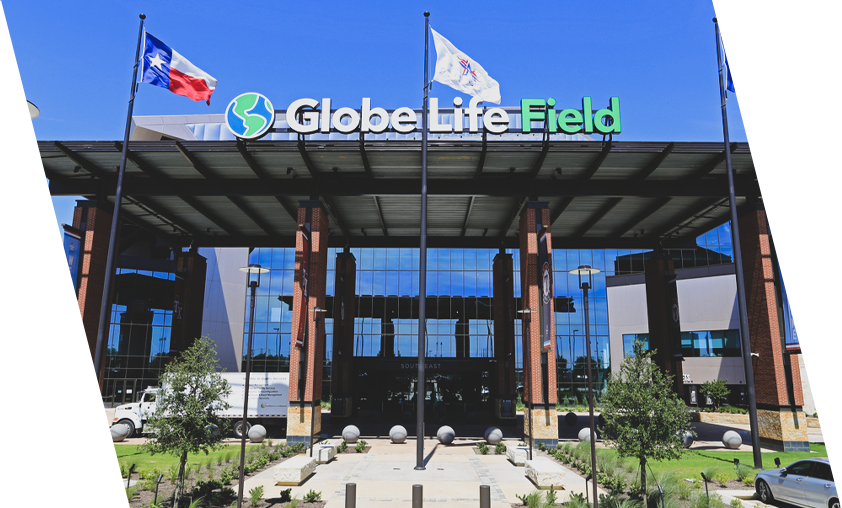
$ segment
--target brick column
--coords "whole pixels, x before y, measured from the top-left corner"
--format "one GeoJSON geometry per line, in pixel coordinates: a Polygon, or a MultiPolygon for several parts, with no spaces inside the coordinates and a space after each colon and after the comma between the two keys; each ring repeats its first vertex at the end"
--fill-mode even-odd
{"type": "Polygon", "coordinates": [[[495,366],[493,371],[494,379],[491,386],[494,404],[493,413],[495,418],[516,420],[515,406],[516,402],[516,387],[514,321],[515,317],[514,304],[513,259],[511,254],[507,254],[502,250],[493,259],[493,306],[495,366]]]}
{"type": "Polygon", "coordinates": [[[326,212],[321,208],[318,200],[300,202],[298,213],[298,230],[296,234],[296,256],[293,306],[292,339],[290,361],[289,406],[287,432],[287,443],[302,442],[309,446],[312,435],[321,431],[321,404],[323,369],[325,350],[324,325],[325,312],[315,316],[311,309],[318,307],[325,309],[326,274],[328,242],[328,220],[326,212]]]}
{"type": "Polygon", "coordinates": [[[334,319],[333,334],[333,367],[331,388],[333,400],[331,407],[331,419],[347,418],[353,415],[353,388],[354,373],[353,369],[354,351],[354,326],[356,295],[355,289],[356,273],[356,259],[347,248],[343,253],[337,253],[335,275],[335,292],[333,313],[334,319]]]}
{"type": "Polygon", "coordinates": [[[752,365],[755,383],[760,441],[762,447],[782,451],[809,451],[806,419],[803,410],[803,395],[797,362],[792,368],[791,356],[785,353],[779,315],[780,295],[773,256],[772,242],[764,209],[759,206],[742,211],[739,218],[740,238],[744,271],[751,351],[760,355],[752,360],[752,365]]]}
{"type": "MultiPolygon", "coordinates": [[[[81,269],[79,275],[79,288],[77,299],[92,359],[94,358],[102,301],[102,295],[104,287],[107,255],[112,217],[112,212],[99,207],[96,201],[87,201],[79,200],[74,210],[73,227],[82,231],[80,261],[81,269]]],[[[103,355],[103,366],[106,360],[107,355],[103,355]]]]}
{"type": "Polygon", "coordinates": [[[554,298],[552,284],[552,256],[550,232],[550,215],[547,203],[528,201],[526,209],[521,216],[519,227],[523,309],[530,308],[534,312],[528,317],[531,323],[527,324],[527,316],[523,315],[524,384],[525,392],[524,402],[528,404],[524,411],[524,435],[529,435],[529,422],[532,418],[533,441],[554,447],[558,440],[558,424],[555,406],[557,398],[554,310],[554,298]],[[545,234],[547,277],[544,277],[543,255],[538,251],[541,244],[541,231],[545,234]],[[534,408],[530,411],[528,402],[532,402],[534,408]],[[543,376],[547,378],[546,385],[542,380],[543,376]]]}
{"type": "Polygon", "coordinates": [[[673,261],[660,254],[655,255],[645,262],[645,280],[650,349],[656,350],[653,360],[660,368],[673,378],[673,389],[679,397],[684,398],[683,370],[682,361],[675,355],[680,353],[680,313],[678,307],[677,292],[674,265],[673,261]]]}
{"type": "Polygon", "coordinates": [[[207,267],[207,260],[195,250],[176,254],[177,268],[174,293],[172,327],[170,345],[170,352],[180,353],[189,348],[195,339],[200,337],[202,329],[202,319],[207,267]]]}

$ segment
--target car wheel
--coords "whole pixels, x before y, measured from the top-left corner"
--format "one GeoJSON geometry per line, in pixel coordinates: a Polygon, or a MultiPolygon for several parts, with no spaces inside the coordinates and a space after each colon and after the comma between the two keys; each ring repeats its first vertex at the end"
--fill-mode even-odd
{"type": "Polygon", "coordinates": [[[840,508],[840,502],[838,498],[833,498],[829,501],[828,506],[828,508],[840,508]]]}
{"type": "MultiPolygon", "coordinates": [[[[242,439],[243,435],[243,420],[237,420],[233,426],[233,433],[237,439],[242,439]]],[[[251,426],[250,423],[246,422],[245,433],[247,434],[251,426]]]]}
{"type": "Polygon", "coordinates": [[[764,480],[758,480],[756,487],[756,491],[759,497],[762,502],[767,504],[773,501],[774,498],[768,485],[764,480]]]}
{"type": "Polygon", "coordinates": [[[126,426],[128,430],[127,438],[130,438],[134,436],[135,432],[135,427],[132,421],[127,419],[123,419],[118,422],[118,424],[122,424],[126,426]]]}

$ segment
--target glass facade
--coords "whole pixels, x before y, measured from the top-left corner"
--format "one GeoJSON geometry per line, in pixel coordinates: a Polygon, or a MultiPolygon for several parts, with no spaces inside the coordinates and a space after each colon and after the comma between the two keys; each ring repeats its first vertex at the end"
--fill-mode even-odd
{"type": "Polygon", "coordinates": [[[115,294],[111,312],[106,361],[106,378],[103,396],[113,397],[112,402],[117,404],[132,401],[133,394],[144,387],[156,385],[167,361],[170,348],[175,280],[175,273],[119,268],[115,279],[115,294]]]}
{"type": "Polygon", "coordinates": [[[741,357],[741,352],[739,330],[721,330],[717,331],[703,331],[681,332],[681,351],[684,357],[741,357]]]}
{"type": "MultiPolygon", "coordinates": [[[[589,299],[592,368],[596,391],[601,392],[609,373],[612,353],[609,342],[606,277],[642,273],[645,261],[653,252],[637,249],[555,249],[553,253],[554,295],[571,303],[556,306],[555,321],[558,395],[581,398],[587,389],[587,361],[583,296],[578,277],[567,272],[581,265],[589,265],[600,270],[594,277],[589,299]]],[[[428,249],[427,271],[428,320],[427,324],[426,355],[430,358],[487,359],[494,355],[492,265],[497,249],[428,249]]],[[[350,250],[356,259],[356,313],[354,329],[354,353],[355,357],[384,358],[416,357],[418,345],[417,299],[420,255],[417,248],[355,248],[350,250]]],[[[263,275],[256,299],[252,370],[257,371],[288,371],[292,326],[292,303],[295,253],[293,248],[256,248],[250,254],[248,263],[257,263],[271,271],[263,275]]],[[[666,251],[672,256],[677,269],[731,262],[730,224],[726,224],[699,237],[696,248],[666,251]]],[[[326,364],[323,397],[328,397],[334,321],[329,317],[324,323],[326,339],[326,364]]],[[[520,310],[521,287],[519,249],[505,251],[513,256],[515,306],[520,310]]],[[[515,319],[516,368],[520,387],[523,365],[521,320],[515,319]]],[[[326,291],[328,298],[334,295],[336,249],[329,249],[326,291]]],[[[706,351],[730,351],[734,341],[730,336],[722,339],[708,335],[711,346],[706,351]]],[[[247,320],[244,331],[244,353],[249,325],[247,320]]],[[[247,319],[249,300],[245,294],[247,319]]]]}
{"type": "Polygon", "coordinates": [[[623,349],[624,357],[635,357],[634,353],[633,344],[635,340],[643,342],[643,349],[649,351],[649,334],[623,334],[623,349]]]}

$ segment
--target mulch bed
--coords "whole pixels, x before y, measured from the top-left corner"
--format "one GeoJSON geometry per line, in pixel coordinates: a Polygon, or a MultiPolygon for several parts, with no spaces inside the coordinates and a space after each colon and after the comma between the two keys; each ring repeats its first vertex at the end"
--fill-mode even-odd
{"type": "MultiPolygon", "coordinates": [[[[492,456],[497,455],[502,456],[506,456],[505,452],[501,454],[496,454],[493,446],[489,446],[489,448],[488,453],[484,454],[485,455],[492,456]]],[[[483,455],[482,452],[479,450],[478,446],[473,446],[472,449],[476,455],[483,455]]]]}
{"type": "Polygon", "coordinates": [[[364,454],[369,452],[371,448],[371,446],[366,446],[362,452],[357,452],[354,447],[354,445],[349,444],[348,448],[343,452],[338,452],[337,450],[337,455],[340,454],[355,454],[360,453],[364,454]]]}
{"type": "MultiPolygon", "coordinates": [[[[186,507],[190,500],[190,492],[198,481],[205,481],[209,479],[218,479],[222,470],[230,465],[229,461],[221,466],[214,464],[210,474],[204,469],[197,475],[194,471],[186,482],[187,486],[182,502],[182,506],[186,507]]],[[[289,487],[274,487],[264,493],[264,498],[259,505],[249,505],[249,494],[247,490],[243,494],[243,505],[258,508],[282,508],[289,503],[280,501],[280,491],[289,487]]],[[[164,508],[172,508],[172,498],[176,485],[164,477],[158,487],[158,502],[164,508]]],[[[132,508],[148,508],[156,496],[154,484],[150,490],[139,490],[128,504],[132,508]]],[[[270,462],[264,467],[245,475],[245,479],[254,476],[295,456],[281,457],[277,460],[270,462]]],[[[305,503],[299,499],[298,508],[322,508],[326,504],[325,500],[313,503],[305,503]]],[[[236,478],[225,486],[234,490],[233,501],[235,507],[238,487],[238,479],[236,478]]],[[[202,505],[206,508],[228,508],[231,504],[229,500],[229,503],[202,505]]],[[[143,482],[136,473],[132,478],[139,481],[134,488],[140,488],[143,482]]],[[[156,477],[152,477],[154,483],[156,477]]]]}

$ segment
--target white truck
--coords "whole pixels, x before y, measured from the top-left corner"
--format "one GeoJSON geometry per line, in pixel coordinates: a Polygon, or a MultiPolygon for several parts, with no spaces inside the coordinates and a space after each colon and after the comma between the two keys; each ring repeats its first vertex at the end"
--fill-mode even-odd
{"type": "MultiPolygon", "coordinates": [[[[270,423],[274,420],[287,417],[288,405],[289,373],[250,373],[249,396],[246,433],[252,424],[263,423],[270,423]]],[[[140,434],[146,431],[145,427],[148,417],[157,410],[156,399],[161,388],[150,387],[139,392],[137,402],[121,405],[116,408],[112,424],[124,424],[128,426],[130,438],[136,432],[140,434]]],[[[216,413],[220,416],[230,419],[231,429],[237,438],[242,438],[242,425],[245,382],[245,373],[219,373],[229,383],[231,390],[226,402],[230,407],[226,410],[216,413]]]]}

